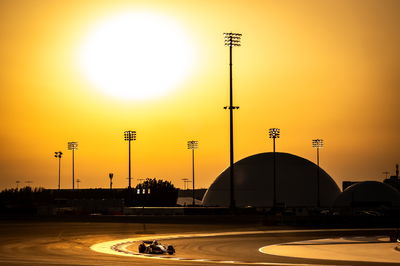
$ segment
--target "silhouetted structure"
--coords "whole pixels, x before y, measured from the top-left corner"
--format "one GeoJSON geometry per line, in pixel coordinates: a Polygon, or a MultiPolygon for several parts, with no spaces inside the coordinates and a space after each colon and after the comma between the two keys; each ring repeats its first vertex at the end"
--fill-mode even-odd
{"type": "Polygon", "coordinates": [[[233,130],[233,110],[240,108],[237,106],[233,106],[233,93],[232,70],[232,47],[236,46],[240,46],[240,41],[242,34],[236,33],[224,33],[225,46],[229,46],[229,55],[230,61],[229,65],[230,69],[230,97],[229,106],[225,106],[224,109],[229,109],[230,119],[230,169],[230,209],[234,209],[236,205],[235,203],[234,188],[234,153],[233,130]]]}
{"type": "Polygon", "coordinates": [[[269,138],[272,138],[273,142],[273,205],[274,207],[277,206],[277,202],[276,197],[277,199],[276,192],[277,194],[276,185],[276,145],[275,140],[280,137],[280,129],[278,128],[270,128],[269,131],[269,138]]]}
{"type": "Polygon", "coordinates": [[[361,183],[362,182],[352,181],[343,181],[342,184],[342,191],[344,191],[349,187],[355,184],[361,183]]]}
{"type": "Polygon", "coordinates": [[[61,168],[61,162],[62,154],[63,154],[60,150],[59,152],[55,152],[55,155],[54,155],[57,159],[58,157],[58,188],[60,191],[60,184],[61,168]]]}
{"type": "Polygon", "coordinates": [[[75,159],[74,154],[76,149],[77,151],[78,147],[78,142],[68,142],[68,150],[72,150],[72,188],[74,191],[75,185],[75,159]]]}
{"type": "Polygon", "coordinates": [[[183,178],[182,180],[184,183],[184,188],[183,186],[184,190],[187,190],[188,188],[188,183],[192,182],[187,179],[189,178],[183,178]]]}
{"type": "Polygon", "coordinates": [[[347,188],[339,195],[335,201],[333,206],[336,208],[351,208],[351,211],[368,210],[384,210],[391,207],[400,207],[400,193],[396,189],[389,185],[376,181],[365,181],[363,182],[355,183],[347,188]]]}
{"type": "Polygon", "coordinates": [[[178,191],[171,182],[162,180],[152,179],[148,178],[143,182],[137,185],[135,189],[136,189],[138,197],[138,201],[137,205],[148,206],[175,206],[177,201],[178,195],[178,191]]]}
{"type": "Polygon", "coordinates": [[[187,141],[188,149],[192,150],[192,200],[192,205],[195,206],[195,170],[194,152],[198,147],[198,141],[191,140],[193,141],[187,141]]]}
{"type": "Polygon", "coordinates": [[[50,189],[25,187],[20,189],[6,189],[0,192],[0,216],[7,215],[76,215],[97,213],[106,214],[123,214],[123,208],[129,206],[176,206],[178,191],[170,182],[161,180],[152,179],[148,179],[141,184],[136,188],[146,188],[145,193],[136,194],[137,190],[127,189],[100,189],[102,188],[73,190],[71,189],[50,189]]]}
{"type": "Polygon", "coordinates": [[[400,192],[400,187],[399,170],[399,166],[400,165],[396,164],[396,174],[392,176],[390,176],[390,178],[385,179],[384,182],[385,184],[389,184],[390,185],[396,189],[400,192]]]}
{"type": "MultiPolygon", "coordinates": [[[[195,189],[195,199],[200,200],[200,202],[203,198],[205,193],[206,193],[207,189],[203,188],[201,189],[195,189]]],[[[179,190],[178,193],[178,197],[191,197],[192,195],[191,191],[189,190],[179,190]]]]}
{"type": "MultiPolygon", "coordinates": [[[[312,208],[316,207],[315,194],[316,196],[315,169],[316,165],[312,162],[306,159],[291,154],[276,152],[276,170],[279,174],[276,181],[277,197],[278,206],[287,207],[303,207],[312,208]]],[[[272,170],[274,162],[274,153],[261,153],[247,157],[235,163],[235,170],[237,168],[235,193],[237,201],[237,206],[242,207],[248,206],[269,208],[274,207],[273,202],[273,174],[272,170]]],[[[217,177],[204,196],[202,205],[209,206],[229,207],[229,191],[227,190],[229,182],[229,169],[226,169],[217,177]]],[[[322,169],[320,171],[321,207],[329,208],[340,193],[339,188],[331,177],[322,169]]]]}
{"type": "Polygon", "coordinates": [[[113,173],[109,173],[110,185],[110,190],[112,190],[112,181],[114,173],[113,175],[113,173]]]}
{"type": "Polygon", "coordinates": [[[312,145],[315,149],[316,147],[317,155],[317,175],[317,207],[320,207],[320,190],[319,177],[320,173],[319,160],[319,149],[323,147],[323,140],[321,139],[315,139],[313,140],[312,141],[312,145]]]}
{"type": "Polygon", "coordinates": [[[127,141],[128,141],[128,189],[131,189],[131,141],[137,140],[136,139],[136,131],[133,131],[129,130],[124,132],[124,140],[127,141]]]}

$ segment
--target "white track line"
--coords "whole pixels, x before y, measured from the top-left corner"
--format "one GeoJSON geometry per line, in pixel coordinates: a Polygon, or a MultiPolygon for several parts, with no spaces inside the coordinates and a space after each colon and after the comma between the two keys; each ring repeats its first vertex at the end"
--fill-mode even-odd
{"type": "Polygon", "coordinates": [[[326,239],[318,239],[276,244],[263,247],[259,249],[260,252],[265,254],[290,257],[314,259],[327,259],[331,258],[335,260],[350,261],[357,261],[379,263],[400,263],[400,252],[396,250],[396,243],[390,242],[388,236],[359,236],[357,237],[349,237],[326,239]]]}
{"type": "Polygon", "coordinates": [[[190,234],[159,235],[157,236],[144,237],[121,239],[99,243],[91,246],[92,250],[97,252],[115,255],[151,259],[172,260],[179,261],[202,262],[216,263],[235,264],[258,265],[294,265],[298,266],[302,265],[306,266],[317,265],[324,265],[322,264],[309,264],[287,263],[259,262],[229,261],[220,260],[202,259],[183,258],[172,256],[160,256],[149,254],[143,254],[134,252],[127,249],[127,247],[131,245],[135,242],[139,242],[145,240],[149,240],[158,239],[163,240],[167,239],[188,238],[206,237],[225,236],[241,235],[264,234],[290,233],[305,232],[320,232],[355,231],[388,230],[395,230],[392,228],[385,228],[379,229],[373,228],[363,229],[331,229],[291,230],[281,230],[259,231],[228,232],[216,233],[190,234]]]}

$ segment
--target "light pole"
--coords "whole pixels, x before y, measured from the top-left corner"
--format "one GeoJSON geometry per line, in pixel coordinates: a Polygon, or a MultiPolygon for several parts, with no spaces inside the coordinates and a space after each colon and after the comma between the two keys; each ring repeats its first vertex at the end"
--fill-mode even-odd
{"type": "Polygon", "coordinates": [[[387,171],[383,171],[385,172],[381,172],[385,175],[385,179],[387,179],[389,174],[391,173],[387,171]]]}
{"type": "Polygon", "coordinates": [[[109,173],[110,185],[110,190],[112,190],[112,181],[114,173],[113,175],[113,173],[109,173]]]}
{"type": "Polygon", "coordinates": [[[74,151],[78,149],[78,142],[68,142],[68,150],[72,150],[72,188],[74,192],[75,184],[75,178],[74,161],[74,151]]]}
{"type": "Polygon", "coordinates": [[[272,138],[273,142],[273,206],[276,207],[277,199],[276,194],[276,151],[275,146],[276,138],[279,138],[280,136],[280,129],[278,128],[270,128],[269,131],[269,138],[272,138]]]}
{"type": "Polygon", "coordinates": [[[54,157],[58,158],[58,190],[60,190],[60,175],[61,171],[60,173],[61,162],[62,154],[63,154],[60,150],[59,152],[55,152],[55,153],[54,157]]]}
{"type": "Polygon", "coordinates": [[[76,180],[77,184],[77,188],[79,191],[79,183],[82,181],[79,179],[76,180]]]}
{"type": "Polygon", "coordinates": [[[130,191],[131,187],[131,141],[137,140],[136,139],[136,131],[132,131],[130,130],[124,132],[124,140],[127,141],[128,141],[128,174],[129,172],[128,180],[129,178],[128,184],[128,188],[130,191]]]}
{"type": "Polygon", "coordinates": [[[194,150],[198,148],[198,141],[196,141],[192,140],[187,142],[188,149],[191,149],[192,151],[192,205],[195,206],[195,172],[194,155],[194,150]]]}
{"type": "Polygon", "coordinates": [[[240,108],[237,106],[233,106],[233,99],[232,64],[232,47],[237,46],[241,46],[240,42],[242,34],[238,33],[234,33],[224,33],[224,40],[225,46],[229,46],[229,57],[230,61],[229,65],[230,73],[230,94],[229,106],[225,106],[224,109],[229,109],[230,119],[230,131],[229,129],[230,135],[230,207],[233,211],[235,208],[234,183],[234,153],[233,130],[233,110],[240,108]]]}
{"type": "Polygon", "coordinates": [[[190,181],[189,182],[188,178],[183,178],[182,180],[184,183],[184,190],[187,190],[188,189],[187,185],[190,181]]]}
{"type": "Polygon", "coordinates": [[[320,207],[320,175],[319,158],[319,149],[323,147],[323,139],[313,139],[312,141],[312,145],[315,149],[316,147],[317,155],[317,207],[320,207]]]}
{"type": "Polygon", "coordinates": [[[20,181],[18,179],[16,182],[17,191],[18,190],[20,181]]]}

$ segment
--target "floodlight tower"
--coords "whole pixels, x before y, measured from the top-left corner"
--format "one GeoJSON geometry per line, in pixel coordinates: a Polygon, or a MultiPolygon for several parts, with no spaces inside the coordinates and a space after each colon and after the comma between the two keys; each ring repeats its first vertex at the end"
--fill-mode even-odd
{"type": "Polygon", "coordinates": [[[68,150],[72,150],[72,188],[74,192],[75,186],[75,178],[74,161],[74,151],[78,149],[78,142],[68,142],[68,150]]]}
{"type": "Polygon", "coordinates": [[[109,173],[110,185],[110,192],[112,189],[112,183],[113,185],[112,181],[114,174],[113,173],[109,173]]]}
{"type": "Polygon", "coordinates": [[[136,131],[133,131],[129,130],[124,132],[124,140],[127,141],[128,141],[128,174],[129,172],[128,180],[129,178],[128,185],[128,189],[131,189],[131,141],[137,140],[136,139],[136,131]]]}
{"type": "Polygon", "coordinates": [[[276,151],[275,146],[276,138],[279,138],[280,136],[280,129],[278,128],[270,128],[269,131],[269,138],[272,138],[273,142],[273,206],[275,207],[277,202],[276,191],[276,151]]]}
{"type": "Polygon", "coordinates": [[[184,182],[184,190],[188,190],[187,189],[188,178],[184,178],[180,179],[184,182]]]}
{"type": "Polygon", "coordinates": [[[192,151],[192,205],[195,206],[195,172],[194,155],[194,150],[198,148],[198,141],[196,141],[192,140],[187,142],[188,149],[191,149],[192,151]]]}
{"type": "Polygon", "coordinates": [[[320,207],[320,175],[319,158],[319,149],[323,147],[323,139],[313,139],[312,141],[312,145],[315,149],[316,147],[317,155],[317,207],[320,207]]]}
{"type": "Polygon", "coordinates": [[[54,157],[58,158],[58,190],[60,190],[60,170],[61,164],[60,164],[62,156],[63,153],[60,150],[59,152],[55,152],[55,153],[54,157]]]}
{"type": "Polygon", "coordinates": [[[240,42],[242,34],[238,33],[234,33],[230,32],[231,33],[224,33],[224,40],[225,46],[229,46],[229,57],[230,63],[229,62],[230,75],[230,97],[229,106],[225,106],[224,109],[229,109],[230,119],[230,208],[233,209],[235,208],[234,183],[234,153],[233,130],[233,110],[240,108],[237,106],[233,106],[233,99],[232,64],[232,48],[235,46],[241,46],[240,42]]]}

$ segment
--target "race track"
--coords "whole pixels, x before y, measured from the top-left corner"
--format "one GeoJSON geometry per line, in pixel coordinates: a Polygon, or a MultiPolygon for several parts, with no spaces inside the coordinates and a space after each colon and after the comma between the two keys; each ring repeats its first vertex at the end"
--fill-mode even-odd
{"type": "MultiPolygon", "coordinates": [[[[165,225],[150,224],[144,228],[142,224],[122,223],[2,223],[0,229],[0,265],[158,265],[230,265],[234,264],[249,265],[381,265],[376,262],[336,260],[332,257],[324,259],[315,259],[266,254],[259,252],[260,247],[278,244],[315,239],[322,239],[346,236],[369,235],[378,235],[384,232],[371,230],[359,231],[322,231],[318,230],[308,231],[297,230],[271,231],[275,228],[256,227],[240,228],[235,226],[191,225],[165,225]],[[174,245],[178,253],[174,256],[177,260],[125,256],[96,252],[90,248],[96,244],[133,238],[137,240],[145,238],[161,238],[178,234],[183,235],[187,237],[164,240],[163,242],[174,245]],[[244,234],[234,235],[236,231],[265,231],[255,234],[244,234]],[[195,234],[208,234],[209,236],[196,237],[195,234]],[[210,236],[214,233],[220,234],[216,236],[210,236]],[[226,234],[220,232],[231,232],[226,234]]],[[[136,254],[137,243],[132,243],[124,248],[136,254]]],[[[399,265],[399,262],[391,265],[399,265]]]]}

